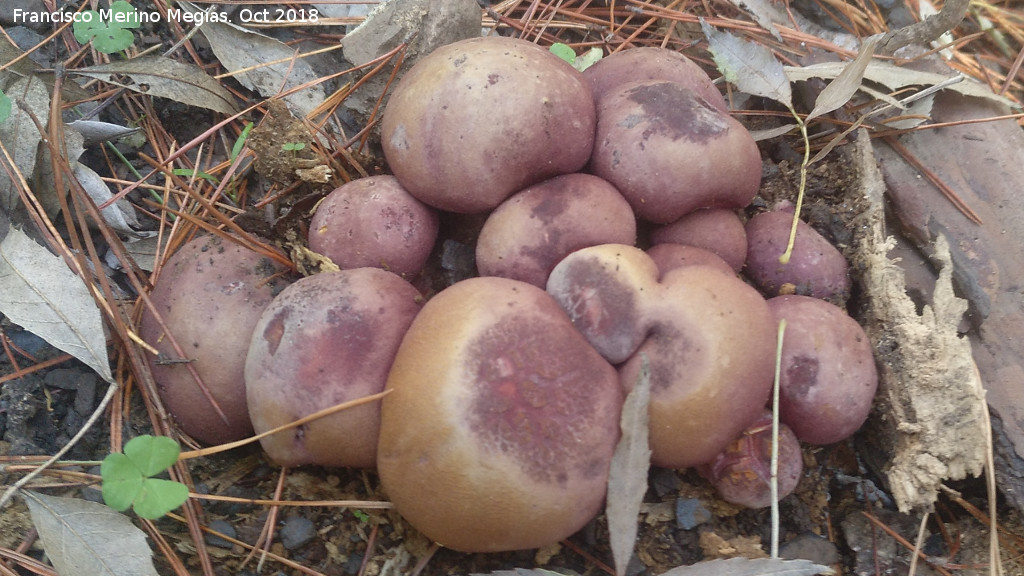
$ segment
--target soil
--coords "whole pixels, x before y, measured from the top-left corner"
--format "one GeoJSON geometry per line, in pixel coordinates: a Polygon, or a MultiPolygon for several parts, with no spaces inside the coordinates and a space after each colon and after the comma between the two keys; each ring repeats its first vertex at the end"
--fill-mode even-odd
{"type": "MultiPolygon", "coordinates": [[[[394,512],[325,506],[270,509],[264,505],[203,501],[203,521],[248,544],[255,543],[273,513],[275,537],[269,551],[308,570],[268,559],[263,567],[241,545],[210,538],[207,543],[217,574],[395,574],[464,574],[537,567],[569,574],[596,574],[609,571],[612,563],[606,518],[600,516],[565,542],[540,550],[484,555],[437,550],[394,512]]],[[[877,467],[876,448],[861,435],[827,448],[803,447],[805,473],[795,493],[780,503],[782,556],[806,558],[831,566],[843,574],[905,574],[911,554],[894,536],[913,542],[921,516],[899,514],[877,467]]],[[[716,557],[766,557],[770,535],[769,511],[741,509],[718,500],[709,485],[692,471],[653,469],[639,522],[640,530],[629,575],[659,574],[678,566],[716,557]]],[[[0,456],[10,463],[16,456],[53,454],[81,425],[96,406],[104,386],[89,369],[72,359],[5,383],[0,395],[0,456]]],[[[927,526],[923,550],[929,561],[916,567],[920,575],[947,569],[962,574],[981,574],[987,559],[988,528],[970,514],[967,507],[988,508],[984,482],[970,479],[950,485],[964,497],[961,501],[943,493],[927,526]]],[[[804,218],[843,251],[854,245],[854,225],[862,208],[847,149],[840,149],[809,171],[804,218]]],[[[196,492],[250,499],[272,499],[282,471],[266,461],[258,447],[244,447],[225,454],[188,461],[196,492]]],[[[385,500],[374,471],[305,468],[286,471],[281,500],[385,500]]],[[[482,221],[472,217],[447,217],[426,278],[418,286],[427,294],[473,273],[471,245],[482,221]]],[[[799,157],[786,139],[762,146],[765,179],[752,213],[796,197],[799,157]]],[[[0,356],[0,377],[62,354],[4,319],[0,328],[13,353],[0,356]]],[[[311,144],[297,154],[270,158],[258,169],[273,181],[297,167],[317,166],[309,136],[283,124],[280,132],[268,135],[269,149],[280,149],[280,141],[311,144]]],[[[27,541],[31,556],[43,558],[24,505],[19,502],[0,513],[0,548],[14,550],[27,541]]],[[[189,532],[181,521],[166,517],[156,523],[194,574],[201,573],[189,532]]],[[[66,458],[98,462],[108,453],[110,418],[104,418],[66,458]]],[[[187,112],[168,100],[154,99],[157,114],[177,117],[178,142],[188,142],[191,133],[210,123],[207,113],[196,112],[194,121],[179,121],[187,112]]],[[[132,394],[124,437],[153,432],[139,394],[132,394]]],[[[1024,533],[1015,510],[1002,503],[999,520],[1013,533],[1024,533]]],[[[298,212],[323,192],[307,185],[294,201],[298,212]]],[[[285,223],[278,229],[259,230],[294,240],[296,223],[285,223]]],[[[95,487],[55,489],[94,500],[98,497],[95,487]]],[[[856,285],[848,305],[854,314],[863,306],[863,294],[856,285]]],[[[1003,548],[1009,573],[1024,573],[1010,557],[1012,548],[1003,548]]],[[[161,575],[173,572],[159,553],[154,557],[161,575]]],[[[9,485],[16,475],[0,471],[0,480],[9,485]]]]}

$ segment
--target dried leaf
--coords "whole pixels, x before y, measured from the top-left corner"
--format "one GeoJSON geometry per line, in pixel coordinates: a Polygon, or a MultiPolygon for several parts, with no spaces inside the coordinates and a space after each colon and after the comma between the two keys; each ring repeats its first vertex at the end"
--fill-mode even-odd
{"type": "Polygon", "coordinates": [[[788,108],[792,108],[791,79],[787,77],[783,66],[769,49],[764,45],[743,40],[726,32],[718,31],[701,19],[702,29],[709,42],[709,46],[718,69],[724,76],[726,80],[735,85],[743,92],[775,100],[788,108]]]}
{"type": "MultiPolygon", "coordinates": [[[[101,216],[111,228],[123,234],[136,235],[136,229],[140,225],[129,202],[123,198],[101,209],[101,216]]],[[[75,162],[71,169],[78,181],[96,205],[100,206],[109,201],[113,196],[108,186],[96,172],[81,163],[75,162]]]]}
{"type": "Polygon", "coordinates": [[[163,56],[150,56],[128,60],[119,60],[105,64],[72,70],[67,72],[96,79],[140,93],[166,98],[188,105],[205,108],[226,114],[235,113],[234,97],[216,80],[194,65],[179,62],[163,56]]]}
{"type": "MultiPolygon", "coordinates": [[[[5,63],[3,70],[0,70],[0,88],[6,91],[16,78],[22,78],[35,77],[42,80],[46,86],[48,93],[52,92],[55,80],[55,74],[38,72],[39,66],[30,58],[24,58],[24,52],[9,40],[8,36],[0,34],[0,63],[5,63]]],[[[65,79],[61,84],[61,92],[65,101],[83,101],[93,98],[93,94],[72,81],[65,79]]]]}
{"type": "Polygon", "coordinates": [[[884,122],[887,127],[898,129],[909,129],[919,125],[930,119],[936,95],[932,94],[914,101],[908,106],[903,106],[903,112],[900,119],[886,120],[884,122]]]}
{"type": "Polygon", "coordinates": [[[864,42],[856,58],[847,64],[836,78],[825,87],[816,98],[814,108],[807,117],[807,121],[833,111],[846,104],[854,95],[862,84],[864,73],[875,51],[877,43],[877,38],[870,38],[864,42]]]}
{"type": "Polygon", "coordinates": [[[781,136],[799,128],[796,124],[787,124],[770,129],[756,130],[750,131],[751,135],[757,142],[781,136]]]}
{"type": "MultiPolygon", "coordinates": [[[[26,179],[30,179],[33,173],[37,157],[37,149],[42,137],[28,112],[14,104],[10,117],[0,125],[0,141],[11,155],[17,168],[26,179]]],[[[27,77],[14,82],[5,92],[12,101],[23,101],[44,127],[48,123],[50,98],[44,83],[35,77],[27,77]]],[[[0,211],[11,213],[20,203],[17,185],[8,176],[6,170],[0,168],[0,211]]],[[[6,160],[0,155],[0,163],[6,166],[6,160]]]]}
{"type": "Polygon", "coordinates": [[[140,128],[130,128],[116,124],[99,121],[87,120],[76,120],[65,125],[68,128],[76,131],[82,135],[85,145],[92,145],[105,141],[114,140],[127,135],[140,131],[140,128]]]}
{"type": "Polygon", "coordinates": [[[764,0],[729,0],[733,5],[746,11],[752,16],[759,26],[768,31],[779,41],[784,41],[774,22],[779,21],[786,22],[785,14],[780,14],[781,10],[775,6],[764,0]]]}
{"type": "Polygon", "coordinates": [[[22,231],[12,227],[0,244],[0,312],[17,324],[91,367],[108,382],[113,382],[107,355],[105,336],[100,312],[86,284],[65,265],[63,260],[32,240],[22,231]]]}
{"type": "MultiPolygon", "coordinates": [[[[296,49],[275,39],[227,22],[211,22],[203,25],[200,30],[210,43],[211,48],[221,63],[241,84],[265,97],[269,97],[307,83],[312,83],[309,87],[283,97],[292,113],[303,119],[324,102],[326,95],[321,85],[314,82],[320,77],[305,60],[298,58],[296,49]]],[[[200,11],[197,7],[187,2],[179,2],[182,7],[195,13],[200,11]]]]}
{"type": "Polygon", "coordinates": [[[79,499],[58,497],[32,492],[25,492],[25,499],[46,553],[58,574],[65,576],[158,576],[152,561],[152,552],[147,543],[145,534],[125,516],[104,505],[79,499]]]}
{"type": "MultiPolygon", "coordinates": [[[[863,78],[882,85],[892,90],[896,90],[910,86],[933,86],[949,80],[954,76],[944,74],[917,70],[898,66],[889,62],[872,60],[865,68],[863,78]]],[[[793,82],[817,78],[832,79],[838,77],[846,66],[844,63],[821,63],[802,67],[784,67],[785,76],[793,82]]],[[[1011,107],[1017,107],[1016,104],[1004,97],[996,95],[986,86],[976,81],[966,78],[962,81],[945,87],[964,95],[981,98],[998,102],[1011,107]]]]}
{"type": "Polygon", "coordinates": [[[815,564],[807,560],[786,560],[762,558],[757,559],[738,558],[718,559],[676,568],[663,573],[661,576],[812,576],[820,574],[833,574],[832,570],[825,566],[815,564]]]}
{"type": "Polygon", "coordinates": [[[606,511],[608,520],[610,543],[618,576],[623,576],[635,547],[640,509],[647,488],[648,472],[650,466],[649,429],[650,376],[648,362],[644,357],[638,381],[624,402],[620,423],[622,436],[613,454],[610,470],[606,511]]]}
{"type": "MultiPolygon", "coordinates": [[[[54,170],[55,166],[59,166],[61,162],[54,163],[50,146],[41,146],[37,157],[35,171],[32,175],[32,190],[36,198],[43,207],[46,214],[53,218],[60,212],[62,204],[62,197],[66,197],[70,184],[66,175],[62,172],[61,187],[58,191],[54,170]]],[[[59,153],[60,157],[70,163],[76,162],[84,152],[84,138],[78,131],[65,129],[63,147],[59,153]]]]}
{"type": "MultiPolygon", "coordinates": [[[[134,260],[136,265],[143,270],[150,272],[154,270],[156,259],[160,245],[160,239],[158,235],[155,231],[137,233],[142,237],[138,239],[128,239],[124,244],[125,249],[129,256],[134,260]]],[[[122,264],[118,260],[112,250],[105,255],[105,260],[108,266],[116,270],[122,269],[122,264]]]]}

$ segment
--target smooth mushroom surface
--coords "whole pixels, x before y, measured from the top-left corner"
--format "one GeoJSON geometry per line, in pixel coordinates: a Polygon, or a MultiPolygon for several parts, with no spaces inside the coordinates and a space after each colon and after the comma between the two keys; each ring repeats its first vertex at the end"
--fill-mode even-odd
{"type": "Polygon", "coordinates": [[[381,125],[381,144],[391,170],[405,188],[424,203],[450,212],[479,213],[493,209],[514,192],[557,175],[579,171],[587,162],[593,145],[595,114],[590,88],[579,72],[544,48],[529,41],[489,35],[442,46],[416,63],[400,80],[388,102],[381,125]]]}
{"type": "Polygon", "coordinates": [[[140,327],[140,337],[159,351],[159,357],[147,355],[163,403],[183,432],[204,443],[217,444],[241,439],[251,435],[253,429],[245,401],[244,364],[251,334],[263,311],[289,282],[285,268],[274,261],[232,241],[215,236],[203,236],[186,243],[165,263],[149,297],[166,324],[168,336],[148,308],[144,309],[140,327]],[[171,342],[171,337],[182,347],[183,358],[176,352],[171,342]]]}
{"type": "Polygon", "coordinates": [[[743,268],[747,258],[747,239],[744,225],[735,211],[724,209],[702,209],[690,213],[673,222],[655,229],[650,235],[652,244],[674,243],[697,247],[713,252],[724,260],[737,272],[743,268]]]}
{"type": "Polygon", "coordinates": [[[628,203],[612,185],[594,175],[575,173],[552,178],[513,195],[490,214],[481,231],[476,246],[477,267],[482,276],[498,276],[524,281],[543,288],[550,272],[559,261],[571,252],[584,247],[609,243],[633,244],[636,240],[636,220],[628,203]]]}
{"type": "Polygon", "coordinates": [[[787,295],[768,299],[768,305],[776,321],[787,320],[783,339],[780,382],[780,419],[787,424],[801,441],[813,444],[828,444],[840,441],[852,435],[867,420],[878,384],[878,374],[870,341],[862,327],[842,309],[826,301],[807,296],[787,295]]]}
{"type": "Polygon", "coordinates": [[[645,80],[660,80],[676,82],[689,87],[714,107],[724,112],[728,111],[727,103],[719,90],[704,70],[685,55],[674,50],[657,47],[639,47],[612,53],[599,60],[584,71],[583,75],[591,86],[595,101],[599,101],[605,94],[626,83],[645,80]]]}
{"type": "Polygon", "coordinates": [[[321,201],[310,221],[308,239],[310,249],[326,256],[342,269],[369,267],[381,268],[406,278],[413,277],[420,272],[431,252],[438,234],[439,220],[436,211],[411,196],[393,176],[382,175],[353,180],[335,189],[321,201]]]}
{"type": "MultiPolygon", "coordinates": [[[[419,291],[397,275],[374,267],[320,273],[299,280],[281,292],[265,310],[254,330],[245,363],[245,387],[247,401],[255,432],[263,433],[332,406],[381,392],[400,342],[423,302],[419,291]]],[[[380,423],[380,404],[375,402],[342,411],[260,439],[261,445],[271,460],[284,467],[313,464],[325,466],[374,467],[380,423]]]]}
{"type": "Polygon", "coordinates": [[[648,248],[645,252],[657,265],[662,277],[670,271],[681,267],[693,265],[705,265],[717,268],[728,274],[735,274],[733,268],[724,260],[716,254],[705,249],[689,245],[670,243],[660,243],[648,248]]]}
{"type": "Polygon", "coordinates": [[[612,453],[619,436],[619,417],[623,395],[615,369],[594,351],[550,296],[532,285],[509,279],[482,276],[456,283],[430,299],[410,327],[398,351],[387,384],[388,395],[383,400],[378,466],[382,486],[397,511],[424,535],[446,547],[467,552],[488,552],[535,548],[555,543],[573,534],[599,513],[603,504],[612,453]]]}
{"type": "Polygon", "coordinates": [[[810,296],[817,298],[844,300],[849,294],[851,282],[848,273],[848,264],[843,254],[816,230],[803,220],[798,220],[795,241],[789,262],[782,264],[779,259],[786,249],[794,215],[784,210],[760,213],[752,218],[745,224],[748,244],[747,273],[756,284],[770,296],[789,293],[810,296]]]}
{"type": "Polygon", "coordinates": [[[622,193],[639,217],[654,223],[666,224],[700,208],[742,208],[753,199],[759,188],[761,176],[761,157],[753,137],[738,121],[711,105],[689,88],[679,83],[663,81],[645,81],[622,85],[604,96],[597,105],[597,125],[593,153],[588,171],[608,181],[622,193]]]}
{"type": "Polygon", "coordinates": [[[649,362],[651,383],[650,438],[653,464],[666,467],[686,467],[709,461],[758,416],[768,398],[772,384],[776,325],[763,297],[731,271],[704,265],[686,266],[669,271],[659,280],[660,272],[651,258],[634,246],[603,245],[579,250],[564,258],[552,272],[547,288],[588,340],[612,362],[620,365],[620,379],[625,390],[631,390],[639,377],[643,362],[649,362]]]}

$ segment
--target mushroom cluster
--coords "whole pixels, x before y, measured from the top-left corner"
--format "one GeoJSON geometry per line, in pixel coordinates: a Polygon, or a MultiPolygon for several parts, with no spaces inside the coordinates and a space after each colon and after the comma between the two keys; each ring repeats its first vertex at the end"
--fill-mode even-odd
{"type": "MultiPolygon", "coordinates": [[[[764,506],[765,409],[773,382],[778,324],[788,322],[782,353],[783,488],[791,491],[802,473],[798,441],[829,444],[849,436],[865,421],[877,381],[872,351],[861,328],[839,307],[820,298],[841,299],[850,287],[844,259],[811,228],[801,224],[789,266],[779,265],[778,212],[747,218],[745,211],[760,186],[761,160],[752,136],[728,112],[724,99],[700,68],[680,53],[651,48],[622,51],[580,73],[548,51],[527,41],[489,36],[450,44],[423,58],[399,81],[386,108],[380,134],[391,174],[351,182],[334,191],[319,205],[309,228],[309,245],[343,268],[296,281],[273,299],[253,300],[242,353],[247,413],[260,433],[355,397],[386,390],[382,403],[342,412],[261,439],[269,458],[283,465],[377,466],[384,491],[407,521],[436,542],[461,551],[497,551],[539,547],[569,536],[598,514],[604,496],[622,401],[647,361],[651,377],[650,433],[654,464],[672,468],[698,467],[725,499],[750,506],[764,506]],[[423,296],[413,285],[437,242],[440,212],[486,215],[475,245],[478,275],[423,296]]],[[[190,426],[185,431],[209,442],[223,439],[190,426]]],[[[193,371],[208,364],[197,356],[193,371]]]]}

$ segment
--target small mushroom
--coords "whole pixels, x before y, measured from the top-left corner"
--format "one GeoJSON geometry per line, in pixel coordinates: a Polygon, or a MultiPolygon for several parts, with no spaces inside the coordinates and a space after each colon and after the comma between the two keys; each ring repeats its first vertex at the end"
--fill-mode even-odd
{"type": "Polygon", "coordinates": [[[840,308],[826,301],[807,296],[787,295],[768,299],[768,305],[777,322],[785,319],[787,323],[783,339],[780,381],[780,417],[801,441],[813,444],[828,444],[840,441],[852,435],[862,425],[869,415],[878,383],[878,375],[871,344],[863,328],[840,308]]]}
{"type": "MultiPolygon", "coordinates": [[[[757,420],[710,462],[698,467],[698,472],[713,484],[721,498],[731,503],[755,509],[771,506],[772,414],[765,411],[757,420]]],[[[788,426],[780,423],[778,438],[778,496],[780,500],[793,492],[799,482],[803,469],[803,461],[799,442],[788,426]]]]}
{"type": "Polygon", "coordinates": [[[847,261],[837,248],[806,222],[798,220],[795,240],[790,260],[784,264],[778,260],[787,247],[794,215],[785,211],[772,211],[756,215],[747,222],[746,229],[748,243],[747,274],[769,297],[788,292],[820,298],[844,300],[849,295],[850,285],[847,261]]]}
{"type": "Polygon", "coordinates": [[[589,246],[610,243],[633,244],[636,240],[636,222],[631,207],[612,185],[592,174],[575,173],[556,177],[530,187],[512,196],[500,205],[487,219],[477,241],[476,260],[480,275],[499,276],[524,281],[543,288],[551,271],[559,260],[575,250],[589,246]]]}
{"type": "Polygon", "coordinates": [[[436,212],[410,195],[393,176],[382,175],[349,181],[326,196],[317,208],[310,222],[308,238],[310,249],[329,258],[342,269],[373,267],[385,269],[405,278],[411,278],[420,272],[430,254],[438,234],[439,220],[436,212]]]}
{"type": "Polygon", "coordinates": [[[697,247],[713,252],[724,260],[738,273],[743,267],[747,257],[747,238],[743,223],[734,211],[725,209],[702,209],[690,213],[671,223],[655,229],[651,234],[652,244],[674,243],[697,247]]]}

